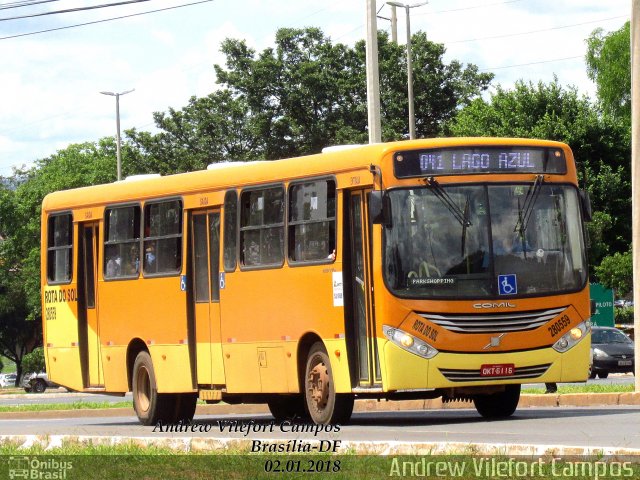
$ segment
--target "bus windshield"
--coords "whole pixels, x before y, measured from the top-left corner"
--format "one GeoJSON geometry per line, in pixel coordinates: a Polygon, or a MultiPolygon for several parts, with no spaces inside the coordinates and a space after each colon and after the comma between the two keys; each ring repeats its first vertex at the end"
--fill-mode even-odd
{"type": "Polygon", "coordinates": [[[500,184],[440,186],[437,182],[425,187],[389,190],[393,220],[392,225],[384,228],[384,269],[386,285],[396,295],[409,298],[505,298],[554,294],[578,290],[586,281],[587,271],[577,190],[573,186],[541,183],[532,184],[500,184]]]}

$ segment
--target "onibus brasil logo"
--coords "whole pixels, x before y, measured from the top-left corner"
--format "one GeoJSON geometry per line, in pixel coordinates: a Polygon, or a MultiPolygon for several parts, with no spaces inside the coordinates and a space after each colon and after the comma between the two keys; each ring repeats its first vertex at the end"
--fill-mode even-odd
{"type": "Polygon", "coordinates": [[[9,479],[51,480],[62,480],[67,478],[67,472],[73,468],[72,462],[50,458],[45,459],[41,458],[26,456],[10,456],[8,460],[9,475],[9,479]]]}

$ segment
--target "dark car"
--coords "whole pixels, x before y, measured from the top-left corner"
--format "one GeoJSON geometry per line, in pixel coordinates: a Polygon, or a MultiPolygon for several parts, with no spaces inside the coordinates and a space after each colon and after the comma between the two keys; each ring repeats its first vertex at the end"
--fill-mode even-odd
{"type": "Polygon", "coordinates": [[[634,372],[634,342],[626,335],[618,329],[609,327],[593,327],[591,341],[592,345],[593,361],[590,374],[590,378],[595,378],[597,374],[601,378],[606,378],[610,372],[621,373],[634,372]]]}

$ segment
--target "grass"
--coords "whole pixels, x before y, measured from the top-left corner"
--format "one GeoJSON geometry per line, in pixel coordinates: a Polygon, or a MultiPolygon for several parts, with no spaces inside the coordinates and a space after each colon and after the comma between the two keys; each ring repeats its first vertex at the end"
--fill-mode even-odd
{"type": "Polygon", "coordinates": [[[1,372],[0,373],[16,373],[16,366],[14,362],[3,356],[0,356],[0,360],[2,363],[3,367],[1,372]]]}
{"type": "MultiPolygon", "coordinates": [[[[381,479],[395,476],[428,478],[491,479],[497,476],[515,478],[507,473],[525,472],[517,477],[542,479],[563,478],[591,479],[599,464],[595,478],[614,478],[620,476],[621,463],[609,456],[610,465],[606,465],[607,458],[600,455],[559,459],[557,455],[507,457],[503,455],[482,455],[467,451],[449,455],[426,453],[422,455],[359,455],[351,453],[330,456],[322,454],[278,454],[262,455],[248,454],[246,449],[181,453],[165,448],[133,444],[106,446],[86,446],[69,444],[47,450],[42,445],[23,449],[18,444],[5,444],[0,447],[0,461],[0,474],[14,471],[21,466],[25,471],[36,467],[36,475],[23,478],[87,478],[120,479],[134,478],[147,479],[198,479],[221,478],[235,480],[255,479],[328,478],[339,480],[381,479]],[[317,470],[308,471],[314,465],[317,470]]],[[[624,476],[637,479],[640,474],[640,464],[635,460],[624,465],[624,476]]]]}
{"type": "MultiPolygon", "coordinates": [[[[597,384],[575,385],[566,385],[558,384],[558,394],[594,393],[621,393],[634,392],[635,388],[634,384],[627,384],[623,385],[619,384],[597,384]]],[[[539,388],[529,388],[521,390],[523,394],[545,394],[545,389],[543,385],[539,388]]]]}
{"type": "Polygon", "coordinates": [[[103,409],[116,408],[131,407],[132,405],[131,401],[113,402],[94,402],[79,401],[71,403],[52,403],[34,404],[22,405],[0,406],[0,413],[9,412],[31,412],[61,410],[74,410],[97,409],[103,409]]]}

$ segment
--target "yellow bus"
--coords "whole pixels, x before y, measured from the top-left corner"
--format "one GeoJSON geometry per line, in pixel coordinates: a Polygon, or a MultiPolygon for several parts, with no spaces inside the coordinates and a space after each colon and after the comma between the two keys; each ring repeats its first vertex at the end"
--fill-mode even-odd
{"type": "Polygon", "coordinates": [[[193,419],[196,402],[266,403],[277,420],[292,417],[321,424],[348,421],[356,398],[472,400],[481,415],[488,418],[511,416],[517,407],[522,383],[586,381],[590,343],[590,310],[584,224],[590,217],[589,197],[578,189],[575,162],[568,145],[551,141],[498,138],[442,138],[327,149],[320,154],[285,160],[214,164],[206,170],[168,176],[144,176],[110,184],[52,193],[44,199],[42,209],[42,262],[43,324],[47,369],[52,380],[75,391],[123,394],[131,390],[136,414],[144,425],[193,419]]]}

